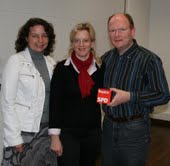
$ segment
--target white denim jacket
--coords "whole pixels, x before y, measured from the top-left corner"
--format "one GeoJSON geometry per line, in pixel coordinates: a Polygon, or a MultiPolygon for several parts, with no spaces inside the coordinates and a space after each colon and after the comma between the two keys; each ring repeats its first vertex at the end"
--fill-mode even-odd
{"type": "MultiPolygon", "coordinates": [[[[2,77],[1,96],[1,109],[3,117],[4,139],[4,146],[12,146],[17,145],[23,143],[23,140],[21,136],[21,131],[32,132],[38,132],[39,130],[41,117],[42,115],[45,97],[45,86],[41,76],[37,69],[35,67],[28,49],[27,47],[25,50],[10,57],[4,69],[2,77]]],[[[54,60],[48,56],[44,56],[46,62],[50,77],[51,78],[55,64],[54,60]]]]}

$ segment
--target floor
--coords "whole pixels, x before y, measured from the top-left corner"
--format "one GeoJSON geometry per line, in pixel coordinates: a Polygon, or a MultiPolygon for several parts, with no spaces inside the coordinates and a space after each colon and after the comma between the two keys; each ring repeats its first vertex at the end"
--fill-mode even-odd
{"type": "Polygon", "coordinates": [[[150,154],[147,166],[170,166],[170,121],[166,121],[152,120],[151,135],[151,141],[150,154]]]}

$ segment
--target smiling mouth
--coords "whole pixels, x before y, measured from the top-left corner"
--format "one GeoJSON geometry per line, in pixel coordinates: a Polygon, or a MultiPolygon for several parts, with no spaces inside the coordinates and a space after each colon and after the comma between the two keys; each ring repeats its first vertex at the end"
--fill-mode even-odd
{"type": "Polygon", "coordinates": [[[37,48],[43,48],[45,46],[43,45],[36,45],[37,48]]]}
{"type": "Polygon", "coordinates": [[[80,48],[77,50],[81,51],[85,51],[87,49],[85,48],[80,48]]]}

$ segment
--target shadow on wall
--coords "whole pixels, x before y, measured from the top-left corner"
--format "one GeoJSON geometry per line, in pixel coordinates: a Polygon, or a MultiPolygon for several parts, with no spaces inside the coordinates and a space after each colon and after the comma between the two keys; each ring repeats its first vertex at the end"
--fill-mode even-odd
{"type": "Polygon", "coordinates": [[[3,143],[3,134],[1,133],[3,133],[2,129],[3,131],[3,124],[2,120],[1,109],[0,112],[0,164],[2,159],[3,143]]]}

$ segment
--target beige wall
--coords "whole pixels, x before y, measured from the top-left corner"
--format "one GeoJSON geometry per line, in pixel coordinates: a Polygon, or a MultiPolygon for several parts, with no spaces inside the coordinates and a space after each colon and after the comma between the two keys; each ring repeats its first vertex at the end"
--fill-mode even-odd
{"type": "Polygon", "coordinates": [[[150,9],[150,0],[126,0],[126,12],[130,13],[132,16],[133,17],[136,29],[136,37],[138,44],[139,44],[147,48],[148,48],[149,34],[149,27],[150,9]]]}

